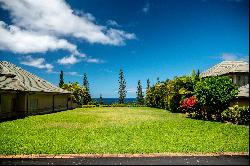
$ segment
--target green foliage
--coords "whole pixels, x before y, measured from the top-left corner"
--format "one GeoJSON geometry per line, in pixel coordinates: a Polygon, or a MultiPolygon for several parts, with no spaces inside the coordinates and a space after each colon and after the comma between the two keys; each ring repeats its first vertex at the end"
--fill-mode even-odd
{"type": "Polygon", "coordinates": [[[199,69],[197,73],[193,69],[191,76],[174,77],[174,79],[159,83],[156,84],[146,91],[146,105],[152,107],[161,108],[169,110],[172,112],[187,112],[190,117],[201,119],[210,119],[221,120],[221,112],[229,107],[231,101],[236,98],[238,91],[237,86],[233,84],[231,79],[226,76],[222,76],[210,77],[201,79],[199,76],[199,69]],[[182,107],[184,101],[192,96],[197,97],[197,103],[194,108],[190,109],[188,113],[186,108],[182,107]]]}
{"type": "Polygon", "coordinates": [[[247,108],[246,106],[240,107],[237,105],[236,106],[229,108],[223,111],[221,114],[223,120],[226,121],[238,124],[244,124],[249,125],[249,112],[250,114],[249,109],[249,105],[247,108]]]}
{"type": "Polygon", "coordinates": [[[88,93],[88,92],[85,87],[81,87],[77,82],[72,82],[74,83],[64,84],[62,87],[62,89],[68,90],[68,91],[72,92],[71,97],[75,103],[80,104],[87,104],[89,102],[88,93]]]}
{"type": "Polygon", "coordinates": [[[220,120],[221,118],[221,112],[229,107],[230,102],[234,99],[235,99],[238,93],[238,89],[236,85],[233,84],[231,79],[229,77],[225,76],[217,76],[215,77],[211,77],[205,78],[200,81],[197,82],[194,88],[194,91],[195,95],[205,111],[206,111],[207,116],[207,120],[208,119],[212,118],[212,114],[216,116],[216,119],[220,120]]]}
{"type": "Polygon", "coordinates": [[[87,75],[88,74],[84,73],[83,80],[83,87],[85,87],[85,88],[88,93],[86,97],[87,99],[86,98],[87,101],[85,102],[90,102],[91,101],[91,97],[89,88],[89,84],[88,80],[87,75]]]}
{"type": "Polygon", "coordinates": [[[119,89],[118,93],[119,95],[119,103],[122,104],[123,104],[126,96],[126,91],[127,93],[126,88],[126,83],[122,69],[120,69],[119,74],[119,89]]]}
{"type": "Polygon", "coordinates": [[[84,73],[83,80],[83,86],[85,87],[88,92],[89,90],[89,84],[88,80],[87,75],[88,74],[84,73]]]}
{"type": "Polygon", "coordinates": [[[172,112],[181,112],[180,107],[179,109],[181,101],[188,97],[190,97],[193,93],[193,81],[191,77],[183,76],[181,77],[176,77],[172,80],[166,80],[165,82],[157,83],[148,90],[146,92],[146,105],[152,107],[167,109],[171,111],[172,112]]]}
{"type": "Polygon", "coordinates": [[[221,152],[249,152],[249,129],[245,126],[206,121],[200,121],[188,118],[180,114],[174,114],[168,111],[159,109],[144,107],[95,107],[91,108],[82,108],[50,114],[32,116],[21,119],[10,121],[0,123],[0,154],[109,154],[127,154],[172,153],[193,153],[198,152],[202,153],[221,152]]]}
{"type": "Polygon", "coordinates": [[[64,82],[63,71],[61,70],[59,84],[59,86],[61,89],[64,84],[64,82]]]}
{"type": "Polygon", "coordinates": [[[144,99],[142,90],[142,86],[140,80],[138,81],[137,92],[137,104],[142,104],[140,105],[144,104],[144,99]]]}

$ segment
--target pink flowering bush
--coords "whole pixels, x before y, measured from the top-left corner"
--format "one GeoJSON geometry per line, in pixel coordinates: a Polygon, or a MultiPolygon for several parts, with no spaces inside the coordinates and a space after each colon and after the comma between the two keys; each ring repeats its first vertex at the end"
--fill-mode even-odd
{"type": "Polygon", "coordinates": [[[201,109],[202,110],[199,105],[198,100],[195,96],[191,96],[191,97],[184,99],[181,105],[181,109],[183,113],[187,113],[190,117],[196,118],[200,118],[202,117],[202,113],[201,109]]]}
{"type": "Polygon", "coordinates": [[[184,112],[186,112],[191,113],[194,108],[195,110],[196,104],[197,106],[198,101],[195,96],[190,97],[185,99],[184,100],[182,103],[181,107],[184,112]]]}

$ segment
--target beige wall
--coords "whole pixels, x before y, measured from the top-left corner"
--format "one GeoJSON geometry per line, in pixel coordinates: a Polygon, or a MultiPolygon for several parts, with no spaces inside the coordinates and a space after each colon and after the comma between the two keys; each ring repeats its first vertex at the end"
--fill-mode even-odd
{"type": "Polygon", "coordinates": [[[51,94],[29,94],[28,97],[28,114],[32,114],[40,112],[52,112],[53,110],[53,95],[51,94]]]}
{"type": "Polygon", "coordinates": [[[1,98],[0,107],[0,119],[11,117],[18,115],[19,116],[23,116],[26,114],[28,115],[42,113],[47,113],[60,110],[65,110],[74,108],[74,106],[72,102],[67,100],[69,95],[63,94],[56,94],[58,95],[47,93],[36,93],[30,94],[23,92],[18,93],[14,92],[2,92],[0,91],[1,98]]]}
{"type": "Polygon", "coordinates": [[[232,78],[234,84],[235,84],[240,87],[241,86],[245,86],[243,85],[249,84],[249,74],[247,73],[237,73],[228,75],[229,76],[232,78]]]}
{"type": "Polygon", "coordinates": [[[10,117],[15,115],[14,106],[14,104],[16,100],[16,94],[14,93],[3,93],[5,94],[0,94],[1,95],[1,99],[0,114],[1,118],[0,119],[3,118],[5,118],[10,117]]]}
{"type": "Polygon", "coordinates": [[[55,111],[60,110],[64,110],[68,109],[67,106],[68,99],[68,95],[55,95],[54,98],[54,109],[55,111]]]}

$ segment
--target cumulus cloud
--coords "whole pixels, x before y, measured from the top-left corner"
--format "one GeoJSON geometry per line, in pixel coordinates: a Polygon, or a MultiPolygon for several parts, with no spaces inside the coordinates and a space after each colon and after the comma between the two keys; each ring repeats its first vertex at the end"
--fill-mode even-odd
{"type": "Polygon", "coordinates": [[[116,21],[112,20],[108,20],[106,23],[107,25],[116,27],[120,27],[120,26],[116,21]]]}
{"type": "Polygon", "coordinates": [[[17,53],[35,53],[46,52],[50,50],[54,50],[61,49],[68,50],[72,52],[76,51],[76,46],[63,39],[59,39],[55,37],[47,35],[41,34],[31,31],[23,30],[16,26],[12,25],[8,26],[2,21],[0,21],[0,49],[2,50],[6,50],[11,51],[17,53]]]}
{"type": "Polygon", "coordinates": [[[45,63],[45,59],[43,58],[34,58],[29,55],[30,56],[27,56],[23,57],[23,59],[20,63],[24,65],[35,67],[41,69],[47,69],[48,72],[52,72],[53,68],[53,65],[48,63],[45,63]]]}
{"type": "Polygon", "coordinates": [[[70,56],[66,56],[62,58],[57,60],[57,64],[58,63],[62,65],[72,65],[82,61],[84,61],[88,63],[94,63],[99,64],[104,63],[106,62],[97,58],[93,58],[85,56],[82,56],[85,54],[71,54],[70,56]]]}
{"type": "Polygon", "coordinates": [[[104,61],[96,58],[88,58],[87,57],[86,62],[90,63],[94,63],[98,64],[105,63],[104,61]]]}
{"type": "Polygon", "coordinates": [[[143,12],[146,13],[149,11],[150,5],[149,3],[146,3],[142,9],[143,12]]]}
{"type": "Polygon", "coordinates": [[[57,60],[58,63],[62,65],[72,65],[81,61],[79,59],[76,55],[72,54],[69,56],[67,56],[57,60]]]}
{"type": "Polygon", "coordinates": [[[16,25],[25,29],[28,29],[36,31],[49,33],[55,35],[64,35],[71,36],[82,39],[90,43],[97,43],[113,45],[123,45],[127,39],[128,40],[135,39],[135,34],[126,32],[121,30],[113,29],[109,29],[108,27],[96,24],[94,21],[94,17],[90,14],[85,14],[83,13],[79,15],[75,14],[69,5],[63,0],[35,0],[20,0],[14,1],[4,0],[0,0],[2,7],[10,12],[12,18],[12,22],[16,25]]]}

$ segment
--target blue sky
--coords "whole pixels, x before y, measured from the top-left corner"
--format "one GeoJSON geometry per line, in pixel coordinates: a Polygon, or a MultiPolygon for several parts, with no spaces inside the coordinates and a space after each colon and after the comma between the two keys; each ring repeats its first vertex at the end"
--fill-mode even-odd
{"type": "Polygon", "coordinates": [[[92,97],[99,97],[100,93],[104,97],[118,97],[118,74],[120,67],[124,71],[127,87],[127,97],[136,97],[137,80],[141,80],[142,86],[146,88],[146,79],[149,78],[152,85],[158,76],[160,80],[171,79],[175,76],[191,74],[192,69],[203,71],[224,60],[242,60],[249,61],[249,0],[138,0],[134,1],[128,0],[86,0],[82,1],[74,0],[32,1],[10,1],[0,0],[0,60],[9,61],[57,85],[59,81],[59,71],[64,70],[64,78],[66,83],[76,81],[82,84],[82,74],[87,73],[92,97]]]}

